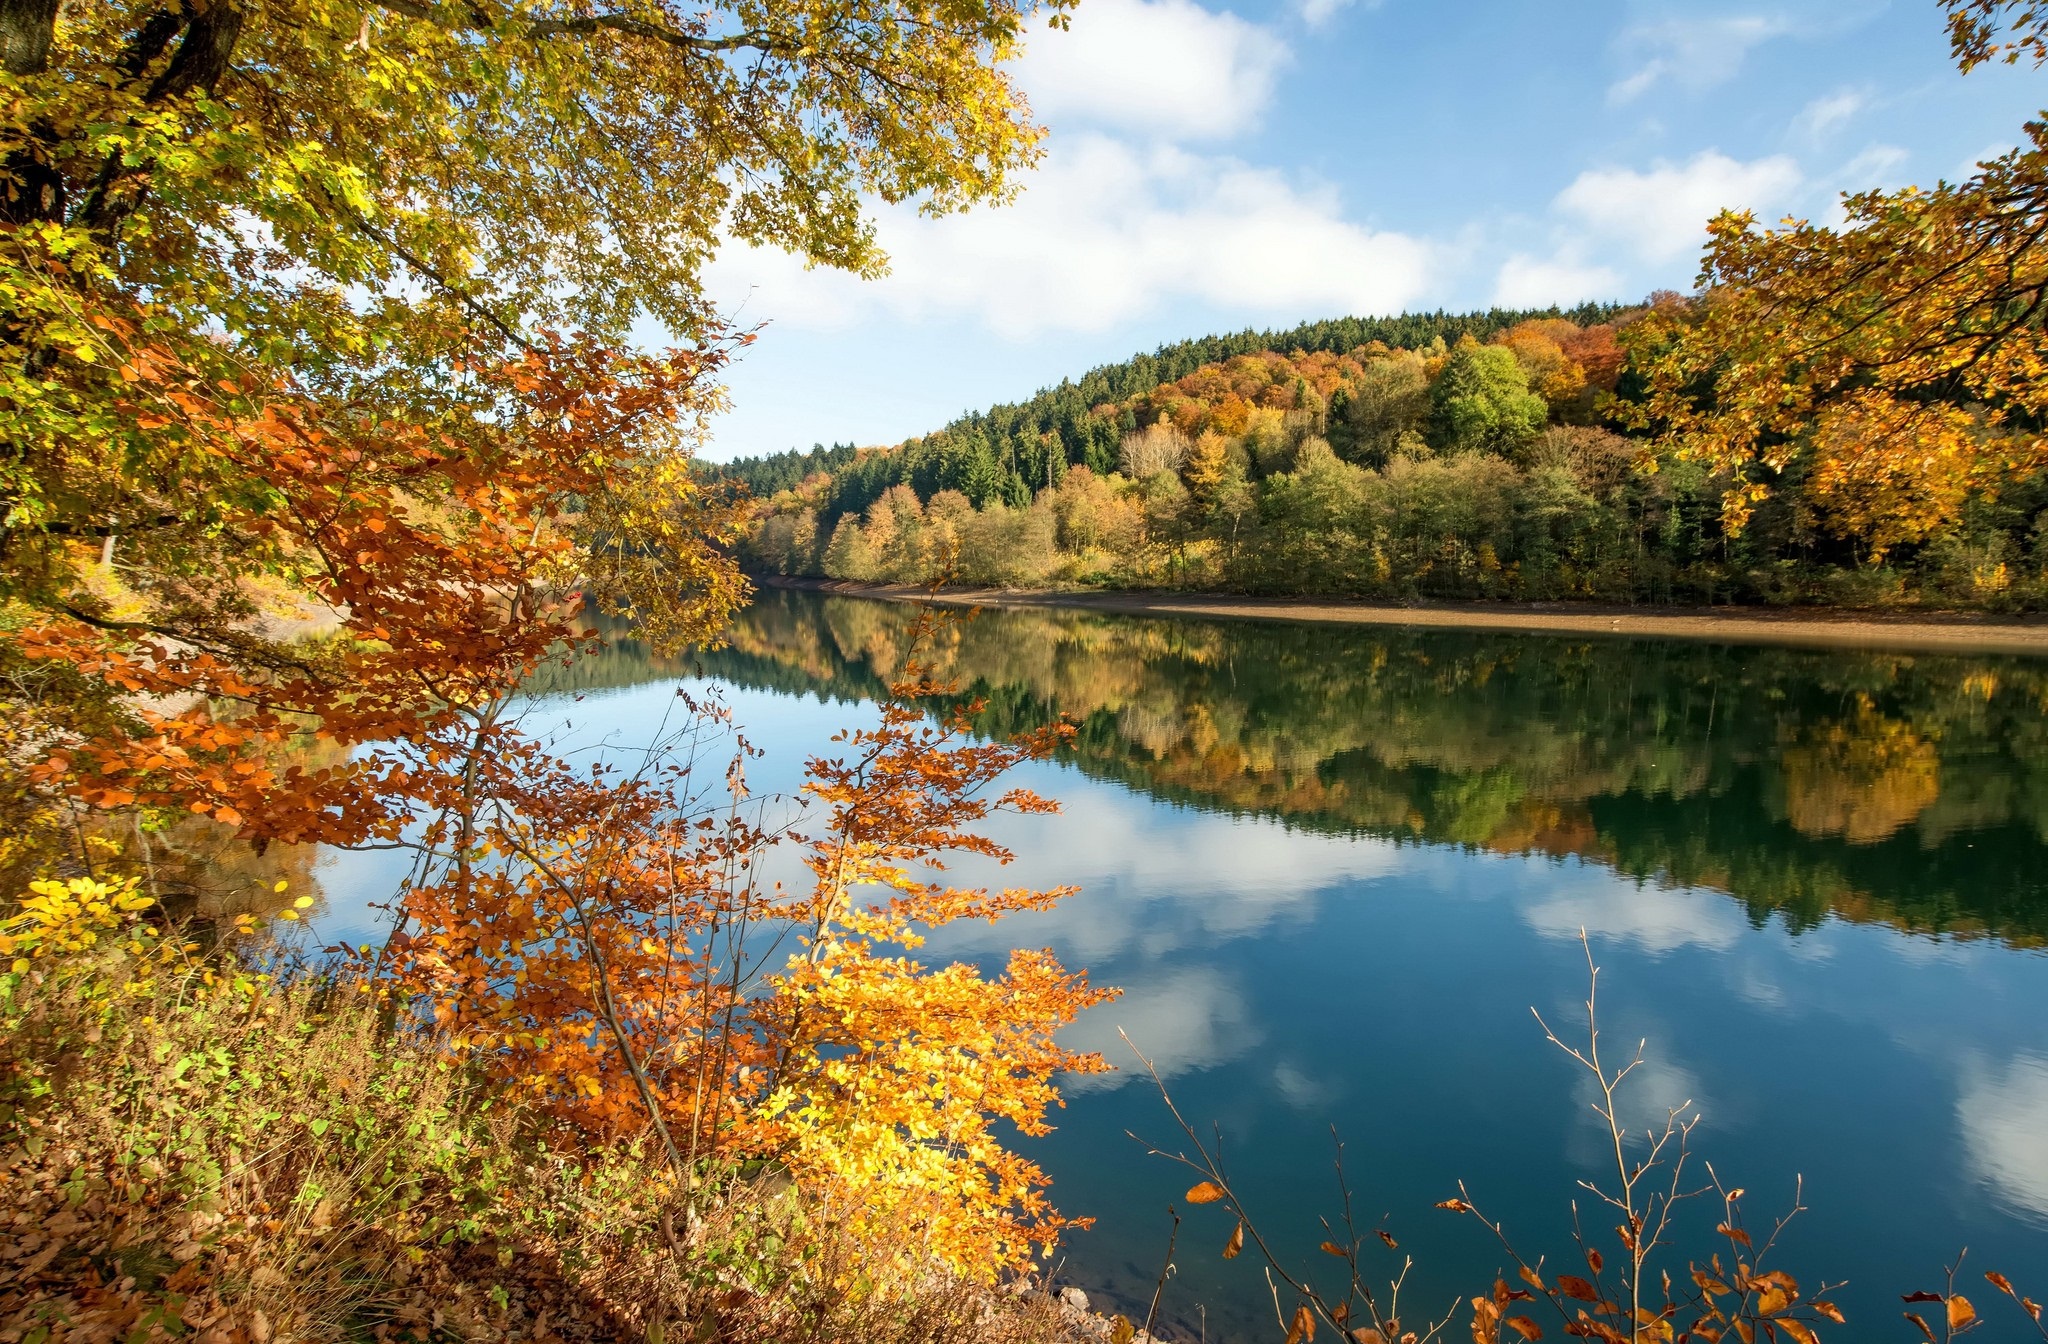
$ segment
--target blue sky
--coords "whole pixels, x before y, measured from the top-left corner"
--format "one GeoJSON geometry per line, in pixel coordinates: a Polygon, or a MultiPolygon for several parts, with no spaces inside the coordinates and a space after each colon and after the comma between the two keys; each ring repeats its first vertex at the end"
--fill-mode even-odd
{"type": "Polygon", "coordinates": [[[1341,315],[1640,297],[1655,288],[1691,288],[1705,218],[1723,206],[1825,219],[1841,191],[1952,179],[2014,144],[2048,89],[2046,77],[2006,66],[1956,74],[1934,0],[1787,0],[1780,4],[1367,0],[1082,0],[1070,32],[1035,36],[1018,75],[1049,135],[1046,157],[1015,204],[934,221],[891,209],[879,218],[894,270],[878,282],[805,269],[780,253],[731,249],[710,268],[711,293],[741,325],[766,324],[727,378],[734,408],[714,421],[706,455],[718,459],[827,442],[894,443],[981,407],[1181,337],[1341,315]]]}

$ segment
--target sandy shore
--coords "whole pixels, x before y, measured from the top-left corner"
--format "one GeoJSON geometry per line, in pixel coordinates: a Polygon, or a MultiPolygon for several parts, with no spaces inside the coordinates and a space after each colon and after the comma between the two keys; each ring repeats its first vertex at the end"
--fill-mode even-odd
{"type": "Polygon", "coordinates": [[[1584,604],[1424,603],[1405,605],[1325,599],[1269,599],[1191,593],[956,589],[933,594],[922,588],[756,575],[759,584],[901,601],[935,600],[945,605],[1014,609],[1045,608],[1218,619],[1357,624],[1636,638],[1671,638],[1726,643],[1989,653],[2048,656],[2048,617],[2004,618],[1974,614],[1859,612],[1835,609],[1651,608],[1584,604]]]}

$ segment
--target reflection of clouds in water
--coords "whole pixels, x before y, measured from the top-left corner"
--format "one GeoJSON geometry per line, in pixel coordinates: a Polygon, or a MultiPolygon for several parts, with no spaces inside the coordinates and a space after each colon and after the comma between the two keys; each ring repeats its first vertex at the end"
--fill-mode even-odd
{"type": "MultiPolygon", "coordinates": [[[[1646,1154],[1652,1136],[1664,1133],[1676,1110],[1681,1121],[1689,1114],[1703,1117],[1706,1110],[1699,1078],[1688,1068],[1651,1052],[1654,1047],[1645,1049],[1644,1060],[1625,1077],[1615,1094],[1616,1118],[1625,1135],[1632,1159],[1646,1154]]],[[[1605,1120],[1594,1112],[1603,1097],[1591,1074],[1581,1071],[1574,1083],[1573,1095],[1580,1123],[1569,1131],[1566,1147],[1572,1162],[1590,1166],[1612,1167],[1612,1149],[1605,1120]]],[[[1666,1150],[1667,1161],[1677,1156],[1676,1146],[1666,1150]]],[[[1619,1040],[1605,1047],[1618,1053],[1619,1040]]],[[[1560,1034],[1569,1044],[1580,1044],[1568,1035],[1560,1034]]],[[[1611,1184],[1603,1175],[1595,1184],[1611,1184]]],[[[1610,1059],[1604,1061],[1612,1070],[1617,1061],[1610,1059]]]]}
{"type": "Polygon", "coordinates": [[[1297,1110],[1314,1113],[1326,1111],[1338,1092],[1319,1076],[1314,1075],[1290,1062],[1282,1061],[1273,1068],[1274,1085],[1284,1099],[1297,1110]]]}
{"type": "Polygon", "coordinates": [[[2021,1054],[1998,1071],[1977,1060],[1964,1065],[1956,1112],[1968,1166],[1975,1179],[1990,1187],[2000,1202],[2048,1220],[2048,1060],[2021,1054]]]}
{"type": "Polygon", "coordinates": [[[1785,954],[1795,960],[1811,964],[1827,963],[1834,960],[1840,950],[1840,935],[1845,926],[1840,922],[1831,918],[1824,923],[1797,936],[1786,939],[1781,945],[1785,954]]]}
{"type": "Polygon", "coordinates": [[[1576,939],[1582,928],[1592,937],[1630,941],[1649,954],[1658,955],[1693,945],[1721,952],[1733,947],[1749,929],[1727,898],[1709,893],[1631,884],[1619,878],[1587,883],[1522,907],[1522,916],[1540,935],[1576,939]]]}
{"type": "Polygon", "coordinates": [[[1789,1001],[1784,988],[1779,984],[1767,979],[1753,966],[1748,966],[1733,974],[1732,981],[1734,990],[1743,999],[1759,1007],[1769,1009],[1785,1009],[1789,1001]]]}
{"type": "Polygon", "coordinates": [[[1061,1037],[1061,1044],[1073,1049],[1099,1051],[1118,1071],[1111,1074],[1063,1077],[1062,1090],[1070,1094],[1116,1088],[1134,1080],[1144,1080],[1143,1069],[1118,1033],[1119,1029],[1150,1061],[1166,1081],[1193,1068],[1209,1068],[1227,1064],[1260,1043],[1264,1033],[1250,1020],[1243,994],[1234,978],[1213,967],[1174,967],[1159,973],[1125,980],[1121,999],[1087,1010],[1061,1037]]]}
{"type": "Polygon", "coordinates": [[[1937,965],[1964,967],[1980,962],[1988,949],[1984,943],[1936,935],[1912,934],[1888,940],[1891,951],[1901,960],[1917,965],[1937,965]]]}
{"type": "Polygon", "coordinates": [[[1163,809],[1150,799],[1070,779],[1060,782],[1069,810],[1056,817],[1003,818],[984,829],[1020,856],[1008,867],[967,859],[950,868],[948,878],[964,885],[1048,886],[1073,883],[1082,891],[1051,911],[988,924],[955,925],[932,941],[952,954],[989,953],[1024,944],[1050,943],[1079,964],[1091,965],[1134,954],[1150,958],[1258,933],[1281,921],[1305,921],[1315,915],[1319,894],[1334,885],[1389,876],[1405,868],[1408,857],[1390,842],[1322,836],[1288,829],[1274,822],[1163,809]]]}

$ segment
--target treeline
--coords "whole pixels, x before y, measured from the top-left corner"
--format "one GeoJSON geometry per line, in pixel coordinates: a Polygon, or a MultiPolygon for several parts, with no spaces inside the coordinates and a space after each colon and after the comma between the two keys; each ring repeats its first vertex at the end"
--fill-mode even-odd
{"type": "Polygon", "coordinates": [[[1808,488],[1799,465],[1777,473],[1736,528],[1724,505],[1750,478],[1692,457],[1644,433],[1629,331],[1646,317],[1684,321],[1688,301],[1667,294],[1640,308],[1336,321],[1277,335],[1249,333],[1171,347],[888,450],[821,449],[725,467],[761,499],[747,559],[770,572],[883,582],[1210,588],[1259,593],[1492,599],[2036,606],[2048,595],[2048,480],[2028,471],[1982,479],[1942,525],[1910,544],[1875,542],[1870,518],[1808,488]]]}
{"type": "Polygon", "coordinates": [[[863,511],[894,484],[914,484],[925,499],[938,490],[957,489],[979,507],[998,497],[1012,504],[1027,503],[1059,464],[1085,465],[1102,475],[1115,469],[1122,435],[1137,426],[1121,407],[1160,386],[1240,356],[1269,353],[1342,353],[1373,345],[1414,348],[1471,337],[1483,340],[1533,318],[1565,318],[1584,325],[1609,321],[1619,309],[1613,305],[1586,304],[1570,310],[1494,310],[1470,314],[1427,313],[1375,318],[1349,317],[1312,322],[1281,332],[1251,330],[1181,341],[1060,383],[1028,400],[962,416],[933,435],[904,444],[896,453],[860,455],[852,445],[835,444],[704,466],[711,476],[743,482],[756,497],[766,499],[820,471],[833,477],[823,508],[830,516],[863,511]]]}

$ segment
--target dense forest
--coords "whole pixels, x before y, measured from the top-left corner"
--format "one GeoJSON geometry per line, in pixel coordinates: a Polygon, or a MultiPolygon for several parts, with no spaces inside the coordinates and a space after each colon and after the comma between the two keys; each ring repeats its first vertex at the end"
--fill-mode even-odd
{"type": "MultiPolygon", "coordinates": [[[[1667,293],[1637,307],[1349,319],[1175,344],[885,450],[842,445],[731,463],[713,470],[748,486],[759,502],[746,557],[767,572],[878,582],[1200,588],[1275,594],[1707,603],[1926,604],[2025,609],[2048,599],[2048,480],[2020,455],[1978,471],[1935,515],[1901,533],[1898,514],[1864,490],[1831,482],[1824,452],[1779,464],[1715,462],[1676,440],[1649,407],[1646,369],[1705,305],[1667,293]]],[[[2015,432],[1979,411],[1970,431],[1976,457],[2015,432]]]]}

